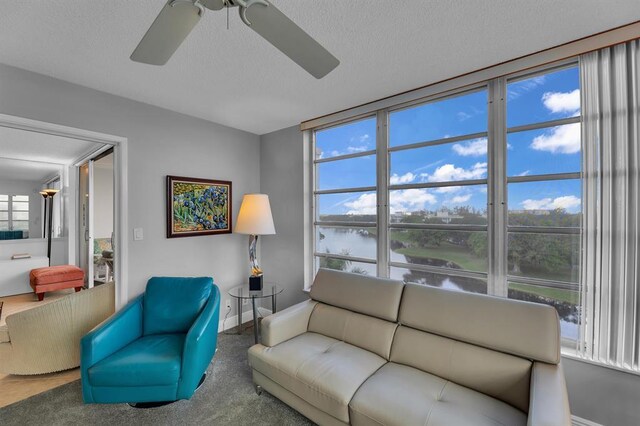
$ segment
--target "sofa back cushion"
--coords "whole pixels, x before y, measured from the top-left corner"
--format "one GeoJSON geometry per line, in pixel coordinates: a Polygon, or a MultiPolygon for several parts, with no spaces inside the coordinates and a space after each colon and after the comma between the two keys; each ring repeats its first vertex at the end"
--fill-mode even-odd
{"type": "Polygon", "coordinates": [[[558,315],[554,308],[546,305],[524,302],[489,296],[451,291],[423,285],[406,284],[400,308],[399,323],[413,328],[528,359],[555,364],[560,363],[560,332],[558,315]]]}
{"type": "Polygon", "coordinates": [[[166,277],[153,277],[148,282],[144,297],[143,316],[144,335],[171,333],[186,333],[189,329],[209,299],[213,286],[213,279],[209,277],[186,278],[166,277]]]}
{"type": "Polygon", "coordinates": [[[310,295],[312,299],[330,305],[389,321],[397,321],[398,311],[404,285],[402,282],[327,269],[319,269],[311,288],[310,295]]]}
{"type": "Polygon", "coordinates": [[[317,333],[340,340],[369,351],[389,360],[390,352],[394,334],[397,327],[396,323],[353,312],[348,310],[324,304],[319,302],[315,307],[309,320],[308,331],[317,333]]]}
{"type": "Polygon", "coordinates": [[[526,359],[410,328],[401,325],[396,332],[391,351],[390,361],[419,369],[503,401],[523,411],[528,413],[531,361],[526,359]]]}

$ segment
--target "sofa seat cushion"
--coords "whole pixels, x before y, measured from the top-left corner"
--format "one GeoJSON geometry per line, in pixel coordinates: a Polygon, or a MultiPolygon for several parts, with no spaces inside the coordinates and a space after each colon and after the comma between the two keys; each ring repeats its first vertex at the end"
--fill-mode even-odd
{"type": "Polygon", "coordinates": [[[4,343],[12,341],[10,339],[8,328],[6,324],[1,326],[0,327],[0,343],[4,343]]]}
{"type": "Polygon", "coordinates": [[[350,403],[350,416],[352,425],[407,425],[431,426],[454,425],[460,426],[471,425],[475,426],[488,425],[527,425],[527,415],[519,410],[501,401],[433,375],[411,367],[391,362],[381,368],[361,386],[350,403]]]}
{"type": "Polygon", "coordinates": [[[254,369],[317,408],[346,423],[350,422],[348,404],[358,388],[387,361],[373,353],[336,339],[315,333],[307,332],[273,347],[255,345],[249,351],[249,362],[254,369]]]}
{"type": "Polygon", "coordinates": [[[166,334],[158,335],[144,336],[97,363],[88,369],[88,377],[91,384],[98,387],[113,386],[117,387],[126,386],[152,386],[171,385],[177,383],[180,377],[182,356],[185,334],[166,334]]]}

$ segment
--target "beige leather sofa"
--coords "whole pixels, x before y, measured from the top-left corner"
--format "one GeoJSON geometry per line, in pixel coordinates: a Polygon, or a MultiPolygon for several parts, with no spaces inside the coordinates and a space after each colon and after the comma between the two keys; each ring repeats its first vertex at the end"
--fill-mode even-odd
{"type": "Polygon", "coordinates": [[[570,425],[570,414],[564,377],[560,363],[559,323],[556,311],[549,306],[458,292],[321,269],[318,273],[310,292],[311,299],[265,318],[262,324],[262,343],[249,348],[249,358],[255,385],[275,396],[320,425],[515,425],[570,425]]]}
{"type": "Polygon", "coordinates": [[[82,336],[113,314],[115,309],[114,282],[74,293],[44,305],[10,315],[6,319],[6,325],[0,328],[0,373],[22,375],[44,374],[78,367],[80,363],[80,347],[79,342],[82,336]]]}

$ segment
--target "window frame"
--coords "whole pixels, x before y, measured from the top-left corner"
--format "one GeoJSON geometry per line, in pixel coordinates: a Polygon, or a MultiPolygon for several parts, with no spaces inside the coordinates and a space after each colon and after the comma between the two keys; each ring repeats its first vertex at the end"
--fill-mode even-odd
{"type": "MultiPolygon", "coordinates": [[[[585,203],[581,204],[580,227],[525,227],[509,225],[508,188],[510,183],[579,179],[584,193],[584,177],[582,163],[579,172],[520,176],[507,176],[507,139],[509,134],[523,131],[550,128],[561,125],[582,123],[582,108],[579,116],[544,121],[537,123],[507,127],[507,85],[520,80],[579,66],[579,57],[572,57],[564,60],[461,87],[454,87],[447,91],[418,98],[374,111],[346,118],[310,129],[311,158],[310,187],[310,210],[311,214],[310,231],[311,281],[315,275],[317,268],[317,259],[324,257],[377,264],[377,277],[389,278],[391,268],[413,269],[438,274],[487,280],[487,294],[508,298],[509,282],[515,280],[522,283],[542,287],[571,289],[581,294],[584,290],[583,277],[579,274],[578,283],[510,275],[508,271],[508,237],[510,233],[525,233],[583,236],[585,203]],[[487,131],[439,139],[394,146],[389,146],[389,129],[390,115],[394,112],[477,92],[483,90],[487,91],[487,131]],[[435,229],[455,231],[479,231],[487,233],[487,272],[481,272],[425,265],[407,264],[390,260],[390,231],[397,228],[435,229]],[[389,180],[391,172],[389,166],[392,153],[431,146],[464,141],[483,137],[487,137],[487,178],[460,181],[424,183],[391,184],[389,180]],[[391,222],[389,197],[390,191],[417,188],[487,185],[487,225],[459,224],[412,224],[391,222]],[[369,118],[376,117],[376,149],[322,159],[316,159],[316,132],[369,118]],[[316,252],[316,227],[327,225],[338,227],[375,227],[377,231],[377,254],[376,261],[360,257],[316,252]],[[317,210],[317,194],[354,192],[375,191],[377,198],[377,222],[321,222],[317,210]],[[317,190],[317,164],[332,161],[361,157],[367,155],[376,155],[376,187],[358,187],[334,190],[317,190]]],[[[581,339],[580,335],[577,341],[563,339],[563,348],[575,347],[581,339]]],[[[577,305],[582,307],[582,321],[586,319],[582,298],[577,305]]],[[[581,155],[584,160],[584,138],[581,138],[581,155]]]]}
{"type": "MultiPolygon", "coordinates": [[[[379,242],[375,260],[350,255],[321,253],[316,250],[316,231],[318,227],[345,228],[378,228],[379,207],[376,211],[377,222],[351,222],[321,221],[318,204],[318,196],[322,195],[341,194],[359,192],[377,192],[379,169],[378,153],[379,149],[378,143],[380,130],[378,114],[366,114],[349,119],[340,121],[316,128],[311,133],[311,189],[310,193],[311,197],[310,203],[311,209],[311,231],[310,235],[311,257],[311,275],[315,276],[317,262],[322,258],[336,259],[377,265],[380,254],[379,242]],[[321,131],[369,119],[376,117],[376,149],[323,158],[316,158],[316,133],[321,131]],[[372,155],[376,156],[376,186],[350,187],[322,190],[318,189],[317,169],[319,164],[327,163],[356,158],[365,157],[372,155]]],[[[381,200],[377,199],[378,207],[381,200]]],[[[377,266],[378,274],[381,270],[377,266]]]]}
{"type": "Polygon", "coordinates": [[[17,194],[0,194],[7,196],[7,209],[0,210],[0,212],[7,212],[8,215],[7,220],[0,220],[0,222],[7,222],[7,231],[20,231],[27,232],[29,231],[30,219],[31,208],[30,203],[31,203],[31,199],[29,195],[17,194]],[[14,210],[13,205],[14,201],[19,203],[26,203],[27,206],[27,210],[14,210]],[[24,230],[16,230],[14,222],[26,222],[28,228],[24,230]],[[27,219],[13,219],[13,212],[27,213],[27,219]],[[28,199],[25,201],[23,200],[15,201],[13,197],[25,197],[28,199]]]}

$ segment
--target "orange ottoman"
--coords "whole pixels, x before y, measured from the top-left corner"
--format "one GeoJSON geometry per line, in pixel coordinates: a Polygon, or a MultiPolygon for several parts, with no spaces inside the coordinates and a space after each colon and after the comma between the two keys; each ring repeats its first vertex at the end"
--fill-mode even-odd
{"type": "Polygon", "coordinates": [[[45,292],[71,288],[75,288],[76,293],[84,287],[84,271],[76,266],[70,265],[61,265],[59,266],[53,266],[34,269],[30,271],[30,284],[38,298],[39,301],[43,301],[45,292]]]}

